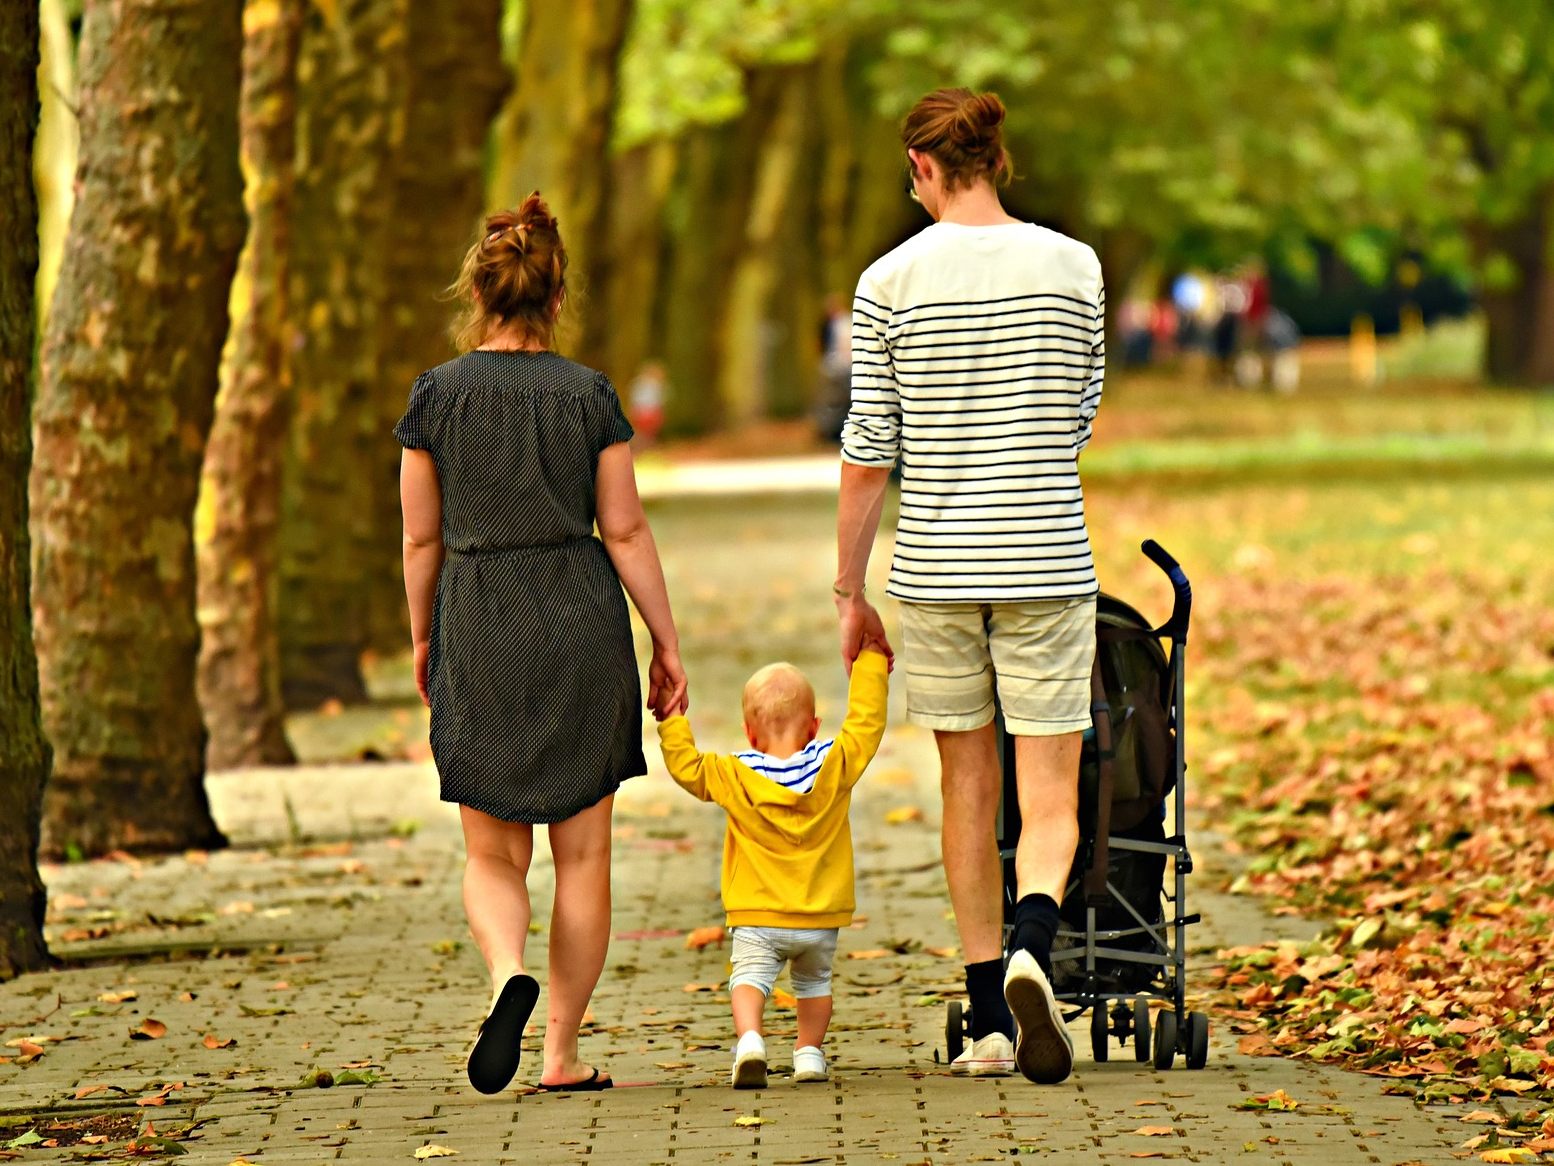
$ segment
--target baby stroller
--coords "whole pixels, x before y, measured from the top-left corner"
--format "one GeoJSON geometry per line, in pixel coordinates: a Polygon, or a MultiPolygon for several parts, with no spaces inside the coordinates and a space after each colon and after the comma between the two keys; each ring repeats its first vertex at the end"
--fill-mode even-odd
{"type": "MultiPolygon", "coordinates": [[[[1092,1054],[1098,1063],[1108,1060],[1110,1038],[1132,1043],[1136,1060],[1167,1070],[1180,1051],[1188,1068],[1201,1069],[1207,1060],[1209,1024],[1206,1014],[1185,1011],[1186,929],[1201,917],[1186,913],[1186,879],[1193,865],[1185,837],[1184,744],[1183,714],[1185,646],[1191,611],[1191,588],[1179,564],[1152,539],[1140,548],[1171,580],[1175,599],[1170,619],[1155,628],[1130,606],[1104,593],[1097,600],[1097,662],[1092,677],[1092,727],[1085,735],[1080,768],[1080,837],[1062,906],[1062,924],[1052,950],[1054,992],[1069,1021],[1089,1010],[1092,1054]],[[1174,795],[1174,835],[1165,836],[1167,798],[1174,795]],[[1150,1000],[1166,1001],[1152,1024],[1150,1000]],[[1173,866],[1173,889],[1166,890],[1166,860],[1173,866]]],[[[1003,781],[997,840],[1003,869],[1005,935],[1012,930],[1017,890],[1014,857],[1020,830],[1013,738],[1003,733],[999,717],[1003,781]]],[[[950,1061],[963,1049],[970,1017],[960,1002],[949,1003],[945,1042],[950,1061]]]]}

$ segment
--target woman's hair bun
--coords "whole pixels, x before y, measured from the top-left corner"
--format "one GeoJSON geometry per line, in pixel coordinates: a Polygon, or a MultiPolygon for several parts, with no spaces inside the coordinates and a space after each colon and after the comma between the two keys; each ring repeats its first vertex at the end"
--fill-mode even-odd
{"type": "Polygon", "coordinates": [[[967,153],[979,153],[999,145],[1001,137],[1000,128],[1007,112],[1000,98],[994,93],[971,94],[960,104],[950,128],[950,138],[967,153]]]}
{"type": "Polygon", "coordinates": [[[493,331],[515,324],[525,336],[549,346],[552,338],[555,312],[565,287],[567,258],[557,221],[539,192],[533,192],[515,209],[504,209],[486,216],[481,236],[469,250],[453,293],[467,305],[455,333],[461,349],[479,347],[493,331]]]}

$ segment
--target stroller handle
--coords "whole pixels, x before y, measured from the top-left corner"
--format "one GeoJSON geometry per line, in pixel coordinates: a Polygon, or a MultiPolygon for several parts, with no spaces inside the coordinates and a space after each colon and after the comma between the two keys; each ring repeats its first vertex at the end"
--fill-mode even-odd
{"type": "Polygon", "coordinates": [[[1153,539],[1146,539],[1141,545],[1141,551],[1168,576],[1173,588],[1174,596],[1173,608],[1169,619],[1155,631],[1157,635],[1167,635],[1175,641],[1185,642],[1189,625],[1192,605],[1192,592],[1190,583],[1185,573],[1177,561],[1153,539]]]}

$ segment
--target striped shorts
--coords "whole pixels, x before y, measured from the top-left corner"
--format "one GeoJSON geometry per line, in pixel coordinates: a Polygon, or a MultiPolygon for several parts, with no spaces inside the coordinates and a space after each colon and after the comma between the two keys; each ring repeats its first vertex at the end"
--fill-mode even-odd
{"type": "Polygon", "coordinates": [[[1008,731],[1020,736],[1049,736],[1084,730],[1090,726],[1090,678],[1096,644],[1096,597],[985,603],[900,603],[908,721],[939,731],[968,731],[983,727],[993,720],[996,694],[1008,731]]]}

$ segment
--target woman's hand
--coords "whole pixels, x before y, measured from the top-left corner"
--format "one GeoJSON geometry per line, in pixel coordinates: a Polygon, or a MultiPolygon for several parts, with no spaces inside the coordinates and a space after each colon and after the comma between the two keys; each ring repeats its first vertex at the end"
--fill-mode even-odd
{"type": "Polygon", "coordinates": [[[655,644],[649,668],[649,681],[647,707],[651,709],[657,722],[671,716],[684,714],[688,709],[688,683],[677,649],[655,644]]]}
{"type": "Polygon", "coordinates": [[[414,671],[416,685],[425,706],[430,707],[428,668],[429,654],[429,641],[416,641],[414,645],[414,671]]]}
{"type": "Polygon", "coordinates": [[[881,618],[875,608],[859,594],[839,599],[837,604],[840,621],[840,646],[845,669],[850,677],[853,664],[860,653],[866,648],[879,651],[886,656],[889,666],[893,669],[893,654],[881,618]]]}

